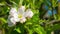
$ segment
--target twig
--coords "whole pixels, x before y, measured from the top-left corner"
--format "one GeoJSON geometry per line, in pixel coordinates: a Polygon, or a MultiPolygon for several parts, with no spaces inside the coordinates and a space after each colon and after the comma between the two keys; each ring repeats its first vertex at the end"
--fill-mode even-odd
{"type": "Polygon", "coordinates": [[[60,23],[60,20],[53,20],[48,23],[49,24],[56,24],[60,23]]]}

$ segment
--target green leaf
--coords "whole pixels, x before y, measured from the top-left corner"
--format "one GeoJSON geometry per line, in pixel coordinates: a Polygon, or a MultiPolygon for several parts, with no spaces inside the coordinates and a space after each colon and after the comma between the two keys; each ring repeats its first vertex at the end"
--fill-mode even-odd
{"type": "Polygon", "coordinates": [[[39,25],[36,24],[34,27],[34,31],[38,33],[39,34],[46,34],[45,30],[44,29],[44,28],[39,25]]]}
{"type": "Polygon", "coordinates": [[[2,21],[2,23],[7,23],[7,22],[4,18],[0,18],[0,21],[2,21]]]}
{"type": "Polygon", "coordinates": [[[19,26],[18,28],[13,29],[15,30],[19,33],[21,33],[19,26]]]}

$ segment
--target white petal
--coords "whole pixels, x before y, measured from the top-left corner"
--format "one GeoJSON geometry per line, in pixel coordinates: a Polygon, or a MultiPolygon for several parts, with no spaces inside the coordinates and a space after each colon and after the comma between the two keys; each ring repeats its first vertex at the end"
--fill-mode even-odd
{"type": "Polygon", "coordinates": [[[14,18],[10,18],[10,21],[14,24],[16,24],[16,20],[15,22],[14,18]]]}
{"type": "Polygon", "coordinates": [[[12,14],[13,17],[18,18],[18,14],[16,13],[12,14]]]}
{"type": "Polygon", "coordinates": [[[10,12],[8,13],[11,15],[16,14],[14,13],[18,13],[17,12],[16,8],[11,8],[10,12]]]}
{"type": "Polygon", "coordinates": [[[20,23],[24,23],[26,20],[26,18],[24,17],[20,19],[20,23]]]}
{"type": "Polygon", "coordinates": [[[30,10],[32,9],[27,9],[27,11],[26,11],[24,16],[30,18],[32,18],[33,14],[34,13],[30,10]]]}
{"type": "Polygon", "coordinates": [[[25,10],[25,6],[21,6],[18,10],[19,15],[20,14],[23,14],[25,10]]]}
{"type": "Polygon", "coordinates": [[[21,19],[17,17],[16,19],[16,17],[13,19],[17,22],[21,21],[19,20],[21,19]]]}
{"type": "Polygon", "coordinates": [[[8,17],[8,26],[11,27],[15,25],[17,23],[12,19],[14,18],[8,17]]]}
{"type": "Polygon", "coordinates": [[[17,18],[18,18],[18,13],[14,13],[9,15],[12,17],[17,18]]]}
{"type": "Polygon", "coordinates": [[[8,26],[11,27],[15,25],[16,24],[14,24],[10,21],[8,21],[8,26]]]}

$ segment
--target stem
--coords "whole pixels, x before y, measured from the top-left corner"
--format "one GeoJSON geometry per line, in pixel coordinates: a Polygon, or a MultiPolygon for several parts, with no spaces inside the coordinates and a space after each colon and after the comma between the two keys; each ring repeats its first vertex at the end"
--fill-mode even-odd
{"type": "Polygon", "coordinates": [[[60,16],[60,2],[58,2],[58,16],[60,16]]]}
{"type": "Polygon", "coordinates": [[[5,34],[5,31],[3,27],[2,32],[4,34],[5,34]]]}
{"type": "Polygon", "coordinates": [[[8,34],[11,34],[11,32],[13,28],[10,28],[8,34]]]}

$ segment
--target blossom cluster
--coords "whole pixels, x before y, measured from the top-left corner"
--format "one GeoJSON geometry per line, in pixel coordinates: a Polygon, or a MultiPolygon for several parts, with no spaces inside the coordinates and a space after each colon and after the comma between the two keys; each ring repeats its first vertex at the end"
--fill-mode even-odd
{"type": "Polygon", "coordinates": [[[16,8],[12,7],[10,10],[8,18],[8,26],[10,27],[16,25],[17,22],[23,23],[26,22],[27,18],[29,19],[32,18],[33,14],[32,10],[30,9],[24,10],[26,9],[25,6],[22,6],[18,8],[18,11],[16,8]]]}

